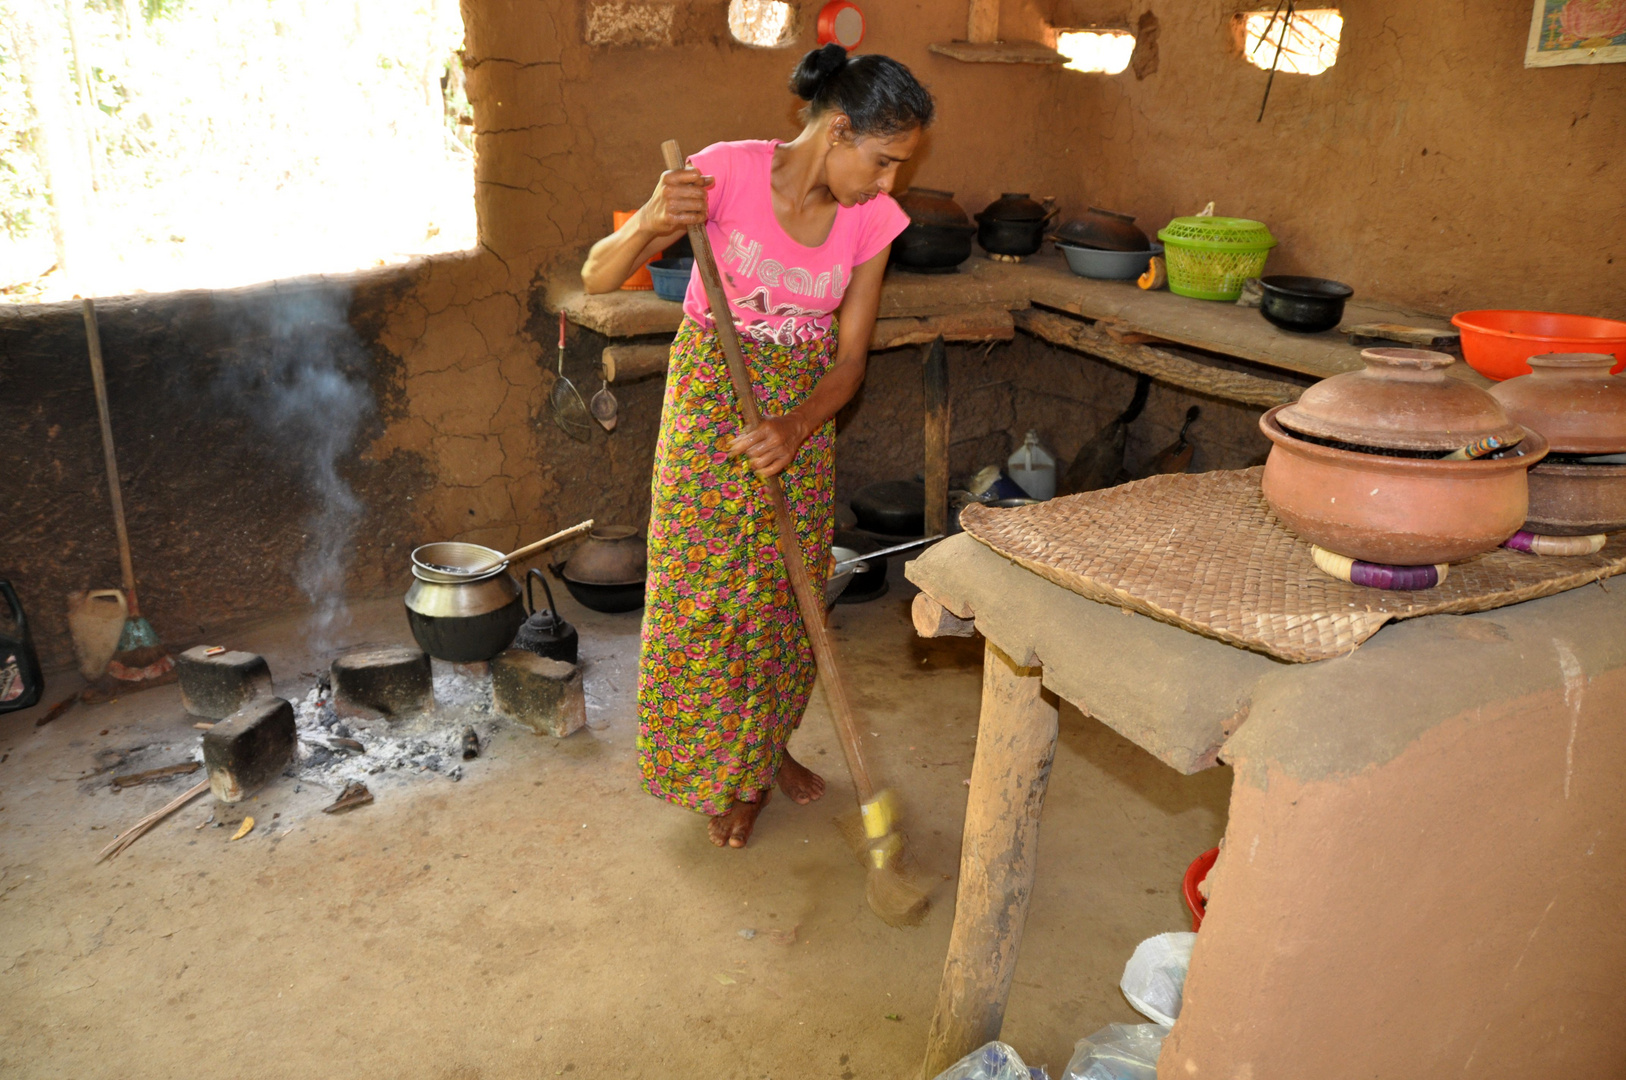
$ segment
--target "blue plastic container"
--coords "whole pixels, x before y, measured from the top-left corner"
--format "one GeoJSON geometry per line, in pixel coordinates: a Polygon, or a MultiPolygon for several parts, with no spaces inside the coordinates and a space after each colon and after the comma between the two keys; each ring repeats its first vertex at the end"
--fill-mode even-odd
{"type": "Polygon", "coordinates": [[[662,299],[679,303],[684,299],[693,266],[693,259],[689,257],[654,260],[647,265],[653,281],[655,293],[662,299]]]}

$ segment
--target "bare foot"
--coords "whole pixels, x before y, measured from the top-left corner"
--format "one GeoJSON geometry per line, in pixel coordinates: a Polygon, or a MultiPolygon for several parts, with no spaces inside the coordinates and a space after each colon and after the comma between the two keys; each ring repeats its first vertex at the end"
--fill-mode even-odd
{"type": "Polygon", "coordinates": [[[779,788],[798,805],[806,805],[822,796],[825,789],[825,782],[821,777],[793,759],[786,750],[776,777],[779,788]]]}
{"type": "Polygon", "coordinates": [[[714,845],[721,847],[745,848],[754,826],[755,820],[772,795],[772,788],[762,790],[757,802],[736,801],[728,811],[710,818],[708,825],[709,838],[714,845]]]}

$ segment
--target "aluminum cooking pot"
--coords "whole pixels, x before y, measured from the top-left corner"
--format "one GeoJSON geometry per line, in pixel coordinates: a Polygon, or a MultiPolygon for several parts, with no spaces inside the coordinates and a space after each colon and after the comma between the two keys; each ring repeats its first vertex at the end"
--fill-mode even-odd
{"type": "Polygon", "coordinates": [[[520,587],[504,562],[484,574],[473,577],[444,572],[441,568],[474,568],[504,555],[500,551],[470,543],[444,542],[421,546],[412,552],[413,583],[404,597],[409,625],[416,641],[430,656],[453,663],[485,662],[508,647],[525,617],[520,587]]]}

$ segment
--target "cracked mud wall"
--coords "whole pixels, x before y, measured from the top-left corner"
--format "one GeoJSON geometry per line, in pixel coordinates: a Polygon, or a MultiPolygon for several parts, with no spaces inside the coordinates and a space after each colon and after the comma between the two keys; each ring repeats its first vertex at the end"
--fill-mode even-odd
{"type": "Polygon", "coordinates": [[[1530,308],[1626,318],[1626,63],[1524,69],[1531,5],[1478,0],[1450,5],[1374,0],[1342,4],[1344,26],[1337,64],[1317,76],[1277,74],[1262,122],[1256,120],[1268,75],[1236,54],[1228,25],[1232,12],[1275,5],[1214,0],[1174,5],[1116,0],[1058,2],[1058,17],[1132,25],[1148,10],[1159,15],[1158,66],[1148,75],[1089,76],[1069,85],[1069,106],[1089,136],[1061,147],[1082,199],[1131,213],[1152,229],[1215,200],[1217,213],[1263,219],[1280,241],[1266,269],[1274,273],[1301,273],[1344,280],[1360,295],[1444,314],[1476,308],[1530,308]]]}
{"type": "MultiPolygon", "coordinates": [[[[793,45],[782,49],[747,49],[728,37],[725,0],[698,0],[677,6],[669,47],[588,45],[596,4],[465,2],[467,87],[475,115],[481,249],[433,264],[397,307],[380,340],[403,364],[407,418],[391,425],[373,451],[419,454],[438,483],[418,509],[423,537],[468,539],[503,546],[591,515],[641,525],[647,517],[647,487],[662,386],[659,378],[613,387],[623,409],[618,430],[576,444],[554,426],[547,410],[557,356],[553,317],[540,306],[541,288],[551,274],[574,278],[586,246],[610,230],[612,210],[638,207],[661,172],[659,144],[670,137],[692,151],[719,140],[794,136],[798,103],[786,88],[789,71],[813,41],[817,5],[801,4],[793,45]]],[[[1063,73],[1035,66],[967,65],[929,54],[926,44],[964,36],[963,10],[921,2],[873,6],[864,50],[887,53],[910,65],[938,96],[941,117],[909,172],[920,184],[952,188],[972,211],[1014,188],[1047,194],[1056,189],[1054,104],[1063,73]]],[[[843,475],[869,476],[918,440],[918,422],[882,425],[896,405],[874,385],[847,425],[869,430],[866,454],[844,435],[840,456],[853,464],[843,475]],[[894,443],[874,446],[883,431],[894,443]]],[[[565,372],[587,396],[597,389],[597,355],[605,340],[573,326],[565,372]]],[[[1012,37],[1039,35],[1042,11],[1033,3],[1011,3],[1003,32],[1012,37]]],[[[904,379],[898,391],[919,394],[904,379]]]]}

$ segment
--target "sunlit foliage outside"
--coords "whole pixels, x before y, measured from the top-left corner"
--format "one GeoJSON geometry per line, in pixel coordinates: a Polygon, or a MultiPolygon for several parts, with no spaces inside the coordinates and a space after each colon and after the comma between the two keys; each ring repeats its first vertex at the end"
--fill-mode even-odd
{"type": "Polygon", "coordinates": [[[1121,72],[1129,65],[1135,46],[1135,37],[1127,31],[1106,30],[1102,31],[1063,31],[1057,34],[1057,50],[1069,60],[1064,66],[1068,70],[1114,74],[1121,72]]]}
{"type": "Polygon", "coordinates": [[[1286,73],[1316,75],[1333,66],[1337,58],[1343,21],[1337,9],[1295,9],[1289,15],[1281,10],[1252,12],[1246,14],[1245,37],[1245,54],[1248,61],[1258,67],[1286,73]]]}
{"type": "Polygon", "coordinates": [[[473,132],[459,55],[463,34],[457,0],[0,0],[0,300],[31,302],[89,295],[232,286],[294,275],[350,271],[475,245],[473,132]]]}

